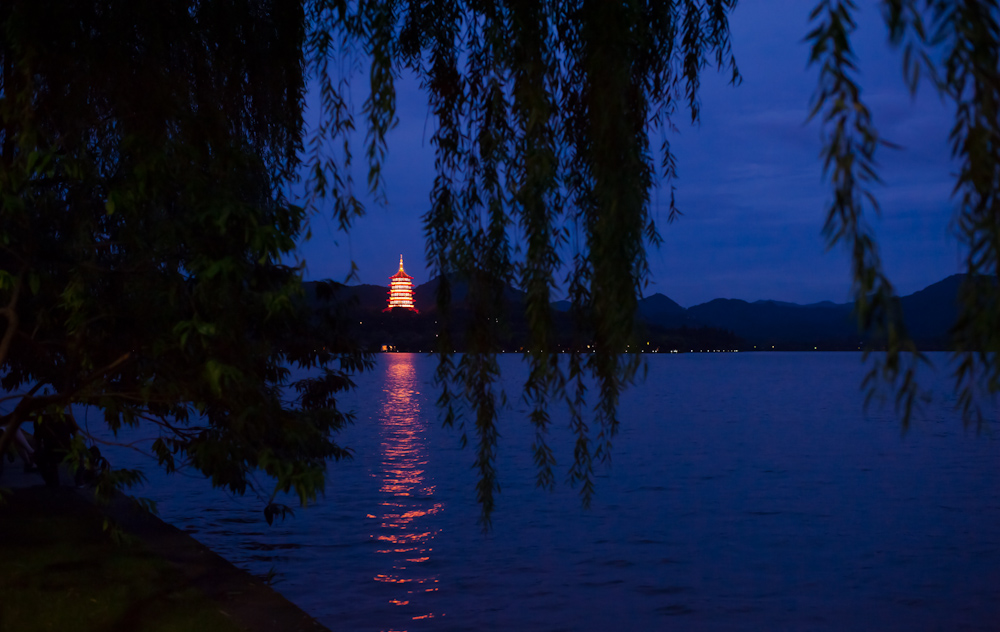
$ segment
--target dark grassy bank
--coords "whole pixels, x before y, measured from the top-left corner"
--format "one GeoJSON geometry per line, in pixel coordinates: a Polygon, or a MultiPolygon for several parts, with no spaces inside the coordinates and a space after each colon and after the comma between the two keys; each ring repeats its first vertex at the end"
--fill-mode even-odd
{"type": "Polygon", "coordinates": [[[139,541],[115,545],[102,529],[104,515],[94,506],[82,499],[73,490],[36,487],[15,490],[0,507],[0,617],[0,630],[107,631],[236,631],[241,629],[220,611],[216,603],[191,585],[179,570],[148,551],[139,541]]]}
{"type": "Polygon", "coordinates": [[[0,632],[68,631],[137,632],[208,632],[289,630],[323,632],[325,628],[256,578],[236,568],[181,531],[154,518],[123,498],[101,509],[75,489],[34,486],[5,491],[0,509],[0,632]],[[127,536],[126,543],[114,543],[102,527],[108,516],[113,516],[127,536]]]}

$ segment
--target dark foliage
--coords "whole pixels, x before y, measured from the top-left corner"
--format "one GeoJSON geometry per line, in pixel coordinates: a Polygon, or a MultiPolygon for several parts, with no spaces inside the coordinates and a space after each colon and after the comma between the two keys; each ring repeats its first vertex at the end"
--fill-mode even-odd
{"type": "MultiPolygon", "coordinates": [[[[244,494],[258,469],[273,478],[276,490],[294,490],[303,502],[322,490],[327,461],[349,455],[332,437],[351,418],[336,407],[335,394],[351,387],[350,376],[368,365],[370,358],[337,338],[339,327],[307,308],[299,271],[281,263],[303,228],[304,210],[285,201],[280,189],[296,169],[301,141],[304,28],[304,7],[294,2],[5,2],[0,9],[0,181],[0,300],[4,322],[0,358],[4,391],[3,445],[23,422],[43,420],[42,428],[70,420],[71,405],[96,406],[112,430],[149,421],[162,430],[151,450],[168,471],[188,463],[219,485],[244,494]],[[295,382],[290,371],[311,371],[312,378],[295,382]]],[[[99,493],[137,481],[136,474],[99,467],[99,493]]],[[[81,436],[62,449],[76,465],[94,460],[81,436]]]]}

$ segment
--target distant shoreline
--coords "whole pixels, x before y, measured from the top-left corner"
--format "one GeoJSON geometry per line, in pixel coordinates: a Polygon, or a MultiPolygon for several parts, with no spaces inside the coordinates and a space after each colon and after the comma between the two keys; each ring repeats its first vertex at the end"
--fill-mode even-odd
{"type": "MultiPolygon", "coordinates": [[[[637,302],[636,341],[658,353],[772,350],[777,351],[864,351],[866,347],[880,348],[879,340],[859,333],[853,304],[825,302],[803,305],[774,301],[749,302],[735,299],[717,299],[685,309],[663,294],[653,294],[637,302]]],[[[333,302],[347,313],[348,334],[368,351],[381,351],[383,347],[410,352],[427,352],[436,346],[439,327],[436,301],[438,278],[414,288],[414,304],[419,313],[400,308],[384,313],[389,287],[367,285],[337,286],[333,302]]],[[[951,332],[959,313],[958,292],[966,276],[953,275],[914,294],[900,297],[899,302],[908,333],[921,351],[952,351],[951,332]]],[[[496,348],[501,353],[520,352],[530,339],[522,291],[508,287],[503,290],[504,319],[498,321],[496,348]]],[[[589,341],[580,337],[566,301],[552,303],[552,347],[558,352],[585,349],[589,341]]],[[[454,352],[464,348],[464,334],[476,313],[468,302],[468,287],[461,282],[452,282],[452,303],[449,316],[454,352]]],[[[309,293],[315,302],[315,290],[309,293]]]]}

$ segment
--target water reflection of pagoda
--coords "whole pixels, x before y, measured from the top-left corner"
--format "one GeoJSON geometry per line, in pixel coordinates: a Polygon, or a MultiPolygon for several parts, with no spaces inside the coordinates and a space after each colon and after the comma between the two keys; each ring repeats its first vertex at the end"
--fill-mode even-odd
{"type": "Polygon", "coordinates": [[[414,305],[413,296],[412,277],[404,272],[402,255],[400,255],[400,260],[399,269],[397,273],[390,277],[390,286],[388,300],[388,306],[383,311],[388,312],[396,308],[402,308],[418,313],[414,305]]]}

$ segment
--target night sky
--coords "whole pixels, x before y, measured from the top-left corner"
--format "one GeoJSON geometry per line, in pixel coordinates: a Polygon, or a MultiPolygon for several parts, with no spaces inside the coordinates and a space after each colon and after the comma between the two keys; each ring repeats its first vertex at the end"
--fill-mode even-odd
{"type": "MultiPolygon", "coordinates": [[[[685,114],[674,118],[679,132],[670,137],[678,162],[677,203],[684,215],[674,224],[666,224],[669,189],[655,190],[653,211],[665,243],[649,252],[653,281],[644,294],[663,293],[687,307],[716,298],[771,299],[802,303],[849,300],[850,278],[848,259],[842,247],[827,252],[821,231],[830,194],[821,174],[819,124],[805,122],[819,70],[808,67],[808,12],[814,3],[801,0],[770,0],[766,2],[742,2],[731,17],[733,48],[745,81],[738,87],[729,86],[727,74],[708,70],[703,74],[701,123],[693,127],[685,114]]],[[[952,230],[954,166],[948,143],[951,114],[927,84],[912,100],[901,79],[901,55],[886,44],[885,28],[876,9],[865,3],[853,44],[859,56],[863,94],[881,134],[904,149],[880,149],[879,162],[885,184],[876,190],[884,215],[874,222],[889,276],[903,296],[961,270],[961,251],[952,230]]],[[[397,83],[399,126],[389,135],[389,158],[384,166],[389,204],[383,207],[369,203],[367,213],[346,236],[326,216],[312,218],[312,239],[299,250],[307,265],[306,278],[345,280],[352,258],[360,268],[356,282],[386,285],[402,254],[416,285],[428,281],[421,224],[433,178],[433,153],[429,142],[434,121],[414,79],[405,77],[397,83]]],[[[362,101],[364,81],[356,82],[356,106],[362,101]]],[[[358,172],[355,180],[364,185],[364,172],[358,172]]]]}

